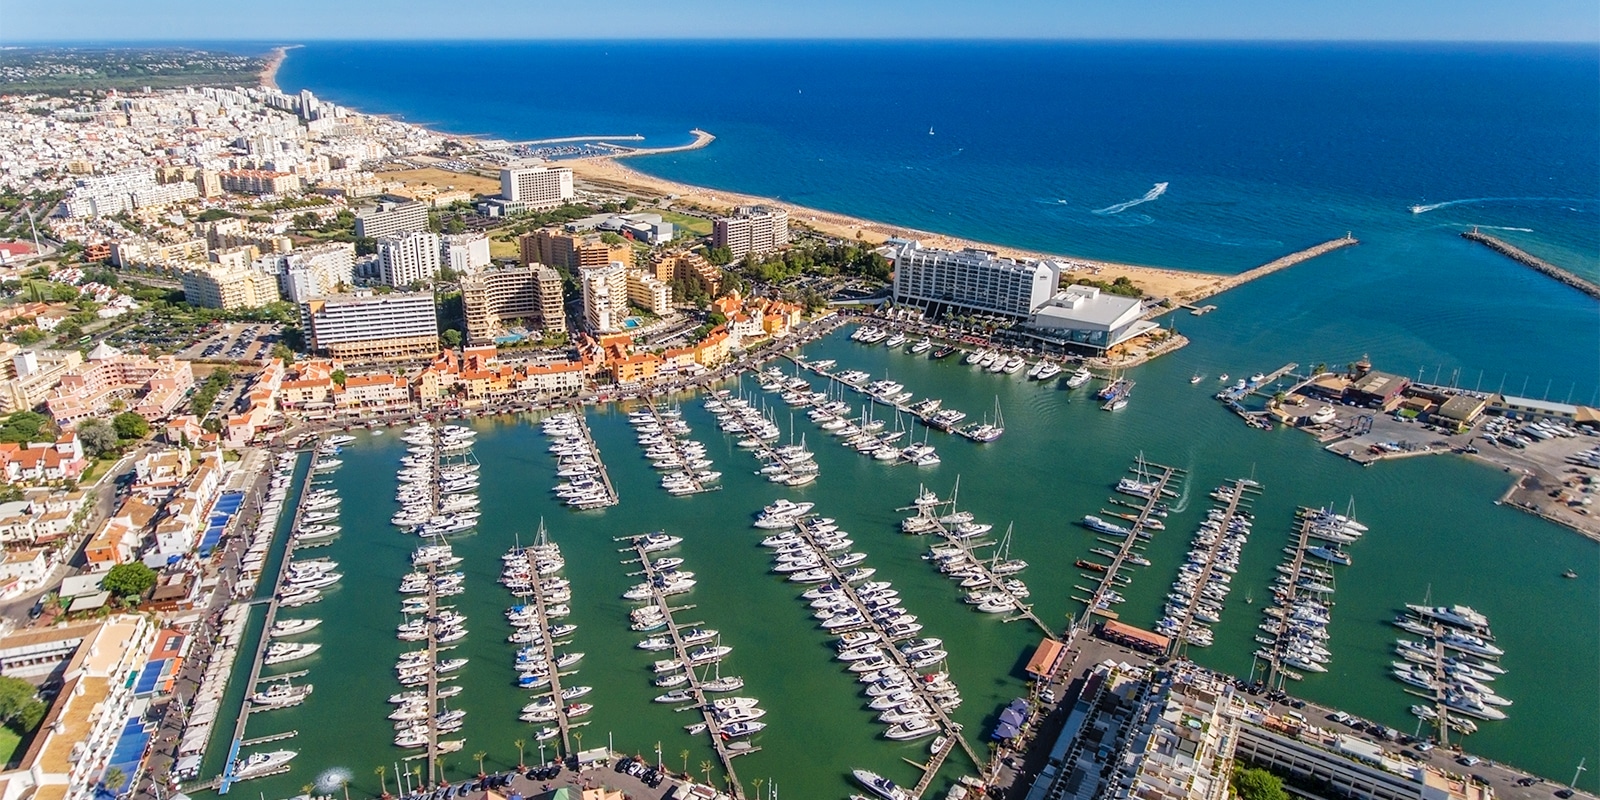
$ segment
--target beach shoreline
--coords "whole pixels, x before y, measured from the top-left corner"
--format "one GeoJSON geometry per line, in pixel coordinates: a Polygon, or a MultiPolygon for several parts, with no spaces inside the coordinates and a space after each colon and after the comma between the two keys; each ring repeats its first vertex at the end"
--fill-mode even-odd
{"type": "Polygon", "coordinates": [[[301,46],[300,44],[274,47],[258,77],[259,85],[264,88],[282,91],[276,82],[277,74],[287,57],[288,51],[301,46]]]}
{"type": "MultiPolygon", "coordinates": [[[[560,160],[559,165],[572,168],[576,179],[593,187],[675,198],[674,202],[722,213],[743,205],[767,205],[787,210],[791,222],[829,236],[879,245],[891,238],[916,239],[925,246],[948,249],[972,248],[994,252],[1003,257],[1026,259],[1055,259],[1081,267],[1072,276],[1108,282],[1123,276],[1136,283],[1147,295],[1186,301],[1216,294],[1233,275],[1097,260],[1018,248],[887,223],[805,206],[766,197],[693,185],[657,177],[620,163],[620,159],[653,153],[641,152],[560,160]]],[[[684,150],[711,144],[709,136],[684,150]]]]}

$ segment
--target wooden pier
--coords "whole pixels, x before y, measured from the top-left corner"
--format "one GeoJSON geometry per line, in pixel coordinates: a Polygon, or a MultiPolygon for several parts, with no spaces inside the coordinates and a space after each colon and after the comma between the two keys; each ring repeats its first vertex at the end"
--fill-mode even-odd
{"type": "MultiPolygon", "coordinates": [[[[662,434],[669,439],[674,453],[683,464],[680,470],[694,487],[693,491],[685,494],[697,494],[720,490],[721,486],[709,485],[698,476],[698,471],[691,465],[696,457],[691,457],[684,446],[688,433],[681,437],[668,431],[668,421],[662,417],[653,396],[647,395],[642,399],[656,425],[662,429],[662,434]]],[[[600,466],[601,471],[604,476],[604,467],[600,466]]],[[[607,481],[608,489],[611,484],[607,481]]]]}
{"type": "Polygon", "coordinates": [[[253,657],[252,666],[232,738],[227,759],[222,772],[215,782],[215,790],[219,795],[226,794],[235,780],[233,772],[240,748],[249,744],[243,738],[252,708],[250,697],[260,682],[265,652],[270,643],[270,633],[280,606],[279,593],[297,547],[294,540],[303,514],[304,501],[314,485],[314,473],[309,466],[295,502],[294,520],[289,528],[272,594],[266,599],[267,609],[262,628],[253,657]]]}
{"type": "MultiPolygon", "coordinates": [[[[1282,689],[1285,679],[1301,679],[1299,673],[1285,667],[1283,662],[1286,646],[1291,637],[1288,623],[1291,609],[1303,592],[1308,595],[1313,593],[1298,584],[1305,562],[1306,551],[1309,547],[1314,520],[1301,508],[1298,531],[1290,547],[1290,557],[1286,565],[1289,579],[1284,589],[1275,592],[1278,614],[1272,614],[1273,609],[1267,609],[1267,615],[1279,621],[1279,630],[1267,655],[1267,685],[1282,689]]],[[[1318,598],[1326,601],[1325,596],[1318,598]]]]}
{"type": "Polygon", "coordinates": [[[1111,561],[1099,575],[1098,584],[1093,589],[1077,586],[1073,587],[1086,591],[1087,596],[1073,598],[1085,604],[1085,609],[1074,622],[1073,628],[1083,629],[1089,626],[1094,617],[1099,616],[1115,619],[1118,615],[1110,610],[1109,595],[1117,584],[1127,558],[1134,552],[1140,539],[1149,537],[1145,532],[1150,518],[1165,497],[1175,494],[1169,488],[1175,480],[1181,480],[1181,472],[1178,468],[1145,462],[1141,459],[1138,466],[1130,469],[1141,477],[1141,482],[1151,482],[1153,487],[1144,503],[1138,507],[1135,518],[1127,536],[1123,538],[1111,561]],[[1154,481],[1149,481],[1151,469],[1155,471],[1154,481]]]}
{"type": "MultiPolygon", "coordinates": [[[[877,622],[867,610],[868,606],[861,598],[842,572],[825,553],[825,548],[818,543],[807,521],[800,520],[793,529],[814,551],[823,555],[819,558],[822,567],[842,589],[865,621],[862,626],[875,632],[879,638],[881,652],[891,660],[908,675],[918,674],[881,624],[877,622]]],[[[913,681],[914,690],[924,701],[935,716],[940,725],[942,734],[958,743],[967,754],[975,766],[981,766],[984,762],[961,734],[962,726],[954,721],[925,687],[921,683],[913,681]]],[[[833,633],[844,633],[843,629],[833,633]]]]}
{"type": "MultiPolygon", "coordinates": [[[[1010,599],[1015,609],[1015,615],[1004,618],[1005,622],[1025,620],[1034,623],[1046,637],[1055,638],[1055,632],[1032,610],[1032,605],[1024,602],[1025,598],[1018,595],[1004,584],[1009,576],[997,576],[991,570],[988,562],[978,557],[974,551],[977,547],[990,546],[994,542],[973,543],[962,537],[958,536],[943,523],[938,513],[919,509],[921,517],[929,520],[933,531],[948,544],[958,547],[969,564],[980,572],[986,583],[978,589],[1000,592],[1010,599]]],[[[953,490],[951,499],[939,505],[948,505],[951,515],[956,512],[956,490],[953,490]]],[[[930,509],[939,507],[931,505],[930,509]]]]}
{"type": "Polygon", "coordinates": [[[700,711],[714,750],[725,772],[734,800],[745,800],[744,788],[735,771],[734,760],[737,756],[759,751],[758,746],[737,750],[730,750],[722,735],[721,724],[714,713],[695,667],[691,662],[688,647],[681,637],[679,624],[674,619],[674,612],[690,609],[694,606],[673,607],[656,582],[657,571],[643,545],[635,540],[632,549],[642,569],[642,574],[651,587],[651,603],[661,611],[666,620],[666,629],[673,643],[673,651],[682,665],[695,708],[700,711]]]}
{"type": "Polygon", "coordinates": [[[1218,523],[1218,531],[1207,551],[1205,564],[1196,582],[1196,596],[1191,599],[1169,643],[1169,655],[1182,656],[1187,652],[1189,634],[1195,622],[1195,612],[1201,592],[1208,584],[1214,570],[1216,555],[1226,540],[1231,525],[1241,512],[1241,507],[1247,492],[1259,493],[1259,484],[1254,481],[1245,479],[1236,479],[1231,482],[1232,490],[1222,509],[1222,516],[1218,523]]]}
{"type": "MultiPolygon", "coordinates": [[[[532,594],[542,649],[549,675],[547,684],[548,694],[555,706],[557,727],[560,733],[562,752],[568,754],[573,753],[570,736],[572,727],[562,695],[561,678],[563,674],[557,665],[557,656],[554,649],[555,637],[550,634],[551,629],[543,577],[537,568],[536,555],[530,550],[524,553],[529,569],[532,594]]],[[[548,541],[541,527],[538,543],[542,544],[548,541]]]]}
{"type": "Polygon", "coordinates": [[[600,453],[586,420],[586,415],[582,406],[574,402],[569,408],[576,420],[587,447],[594,457],[595,463],[602,482],[606,490],[608,501],[594,506],[583,506],[586,508],[614,506],[619,502],[619,498],[600,453]]]}

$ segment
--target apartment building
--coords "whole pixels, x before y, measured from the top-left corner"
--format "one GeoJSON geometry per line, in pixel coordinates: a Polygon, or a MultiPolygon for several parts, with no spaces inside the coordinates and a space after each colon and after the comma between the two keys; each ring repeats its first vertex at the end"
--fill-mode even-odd
{"type": "Polygon", "coordinates": [[[622,262],[614,262],[602,267],[587,268],[579,270],[585,324],[588,330],[597,333],[610,333],[622,330],[628,315],[628,270],[622,262]]]}
{"type": "Polygon", "coordinates": [[[441,235],[441,267],[447,267],[455,273],[463,275],[473,273],[490,265],[491,261],[490,244],[486,234],[476,234],[441,235]]]}
{"type": "Polygon", "coordinates": [[[231,266],[210,263],[183,270],[180,277],[187,302],[197,306],[229,310],[243,308],[255,308],[280,300],[277,280],[268,273],[250,266],[231,266]]]}
{"type": "Polygon", "coordinates": [[[915,306],[933,313],[989,314],[1024,320],[1053,297],[1059,277],[1055,269],[1043,262],[1020,261],[999,257],[992,252],[969,248],[958,251],[924,248],[915,240],[902,243],[894,258],[894,301],[898,304],[915,306]]]}
{"type": "Polygon", "coordinates": [[[565,332],[567,328],[563,302],[562,281],[558,272],[546,266],[535,264],[528,266],[481,271],[464,278],[461,283],[464,316],[468,342],[472,344],[490,343],[513,322],[550,332],[565,332]]]}
{"type": "Polygon", "coordinates": [[[268,170],[242,169],[219,172],[220,187],[226,192],[256,195],[279,195],[299,191],[302,186],[301,176],[293,173],[268,170]]]}
{"type": "Polygon", "coordinates": [[[728,249],[736,260],[748,254],[760,255],[780,249],[789,242],[789,219],[787,210],[768,206],[745,206],[737,208],[733,215],[716,219],[713,223],[713,246],[728,249]]]}
{"type": "Polygon", "coordinates": [[[502,169],[500,173],[501,187],[501,197],[511,210],[526,210],[558,207],[574,198],[573,174],[570,168],[558,167],[533,166],[502,169]]]}
{"type": "Polygon", "coordinates": [[[627,292],[629,302],[634,306],[648,311],[658,316],[664,316],[673,312],[673,300],[671,286],[666,282],[659,280],[653,273],[642,270],[628,270],[627,275],[627,292]]]}
{"type": "Polygon", "coordinates": [[[652,259],[651,268],[656,278],[664,282],[685,281],[696,283],[707,296],[717,296],[721,285],[722,273],[720,269],[695,252],[684,250],[657,253],[652,259]]]}
{"type": "Polygon", "coordinates": [[[0,413],[11,413],[34,408],[44,402],[66,374],[83,363],[83,355],[77,351],[42,351],[24,350],[12,342],[0,342],[0,413]]]}
{"type": "Polygon", "coordinates": [[[354,282],[355,247],[353,243],[331,243],[310,247],[287,254],[268,255],[257,264],[262,270],[276,277],[280,293],[284,299],[299,304],[348,289],[354,282]]]}
{"type": "Polygon", "coordinates": [[[386,201],[356,211],[355,231],[357,236],[375,239],[390,236],[397,236],[420,231],[427,231],[429,227],[429,204],[421,202],[402,202],[386,201]]]}
{"type": "Polygon", "coordinates": [[[88,356],[83,364],[65,373],[56,389],[45,401],[51,415],[61,426],[71,425],[90,417],[108,414],[114,402],[123,401],[128,409],[152,421],[164,419],[180,407],[194,381],[189,362],[177,359],[169,355],[153,358],[140,354],[125,354],[102,342],[88,356]]]}
{"type": "Polygon", "coordinates": [[[433,280],[438,275],[440,268],[440,237],[432,232],[420,231],[407,234],[384,237],[378,240],[377,251],[380,281],[387,286],[405,287],[433,280]]]}
{"type": "Polygon", "coordinates": [[[312,300],[302,306],[310,348],[317,353],[345,360],[408,358],[436,353],[438,346],[438,320],[432,292],[406,293],[337,295],[312,300]]]}
{"type": "Polygon", "coordinates": [[[614,262],[633,263],[633,249],[625,244],[607,245],[598,234],[578,234],[565,232],[559,229],[547,228],[522,235],[519,239],[521,260],[524,265],[541,264],[565,269],[572,274],[581,269],[604,267],[614,262]]]}

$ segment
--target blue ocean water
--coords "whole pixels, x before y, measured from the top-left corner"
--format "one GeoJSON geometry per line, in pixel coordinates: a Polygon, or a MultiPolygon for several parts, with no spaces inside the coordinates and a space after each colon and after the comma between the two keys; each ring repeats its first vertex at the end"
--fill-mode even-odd
{"type": "Polygon", "coordinates": [[[587,134],[644,134],[651,145],[683,143],[695,125],[719,135],[708,149],[632,161],[634,167],[675,180],[768,196],[912,227],[1064,254],[1216,272],[1236,272],[1350,230],[1363,245],[1296,268],[1222,299],[1225,312],[1204,325],[1211,345],[1270,361],[1289,356],[1339,362],[1367,353],[1396,371],[1459,374],[1462,380],[1588,403],[1600,389],[1600,327],[1594,302],[1454,235],[1471,225],[1495,226],[1498,235],[1582,274],[1600,278],[1600,59],[1593,48],[1537,45],[1446,45],[874,42],[610,43],[361,43],[314,43],[293,51],[279,74],[280,85],[452,132],[521,139],[587,134]]]}

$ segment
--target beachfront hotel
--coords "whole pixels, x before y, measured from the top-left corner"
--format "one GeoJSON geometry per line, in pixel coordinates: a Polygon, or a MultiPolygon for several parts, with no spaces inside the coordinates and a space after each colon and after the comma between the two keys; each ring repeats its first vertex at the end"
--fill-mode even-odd
{"type": "Polygon", "coordinates": [[[784,209],[765,206],[745,206],[737,208],[733,215],[713,220],[713,246],[728,249],[735,260],[749,254],[762,254],[778,250],[789,242],[788,212],[784,209]]]}
{"type": "Polygon", "coordinates": [[[501,185],[501,198],[507,210],[514,211],[553,208],[571,200],[574,196],[573,174],[570,168],[553,168],[542,166],[502,169],[500,173],[501,185]]]}
{"type": "Polygon", "coordinates": [[[990,314],[1020,320],[1026,319],[1054,295],[1058,278],[1058,271],[1043,262],[1024,262],[998,257],[995,253],[971,248],[955,251],[922,247],[918,240],[903,242],[894,256],[893,298],[896,304],[919,307],[933,316],[948,314],[990,314]]]}
{"type": "Polygon", "coordinates": [[[315,299],[301,306],[311,349],[317,353],[344,360],[403,358],[435,354],[438,348],[438,321],[432,292],[378,294],[362,293],[315,299]]]}

